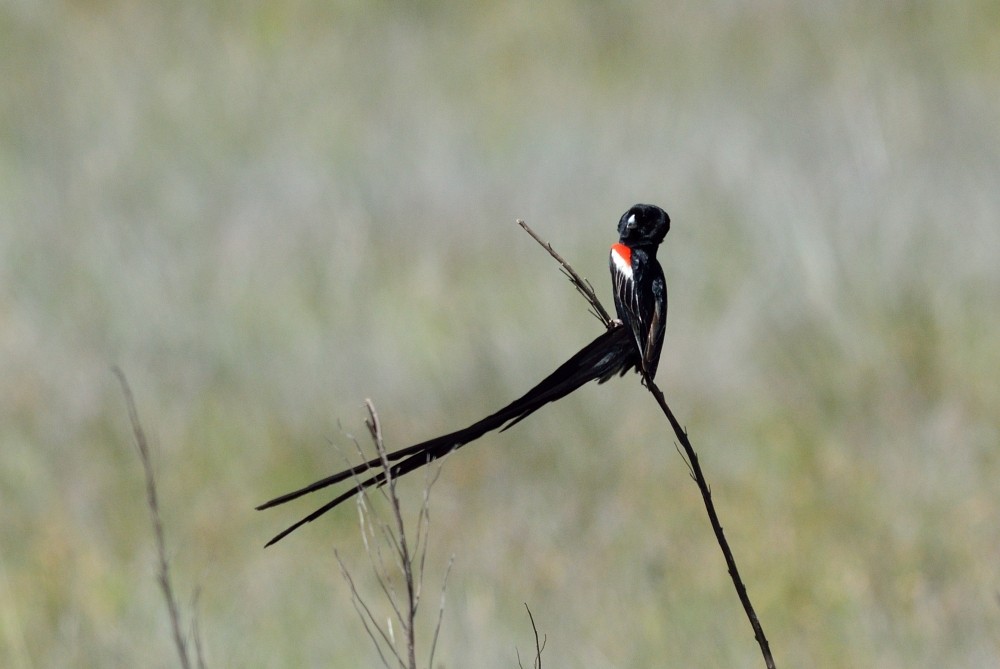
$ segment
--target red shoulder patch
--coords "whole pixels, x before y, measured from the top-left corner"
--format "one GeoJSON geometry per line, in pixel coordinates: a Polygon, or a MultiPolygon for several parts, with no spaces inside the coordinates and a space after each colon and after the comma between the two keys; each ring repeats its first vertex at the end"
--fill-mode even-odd
{"type": "Polygon", "coordinates": [[[631,266],[631,251],[629,247],[620,243],[614,243],[611,248],[612,253],[617,255],[622,260],[625,265],[631,266]]]}
{"type": "Polygon", "coordinates": [[[610,256],[612,264],[616,270],[626,277],[631,278],[633,273],[631,262],[631,249],[627,246],[620,243],[612,244],[610,256]]]}

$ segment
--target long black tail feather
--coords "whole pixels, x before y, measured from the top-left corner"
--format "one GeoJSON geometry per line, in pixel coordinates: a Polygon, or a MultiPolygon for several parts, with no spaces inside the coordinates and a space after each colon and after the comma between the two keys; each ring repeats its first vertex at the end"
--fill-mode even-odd
{"type": "MultiPolygon", "coordinates": [[[[639,359],[630,329],[619,325],[604,332],[524,395],[498,411],[463,429],[387,454],[387,460],[393,463],[387,472],[394,478],[407,474],[469,443],[494,430],[506,430],[550,402],[559,400],[590,381],[604,382],[616,375],[622,375],[638,366],[639,359]]],[[[385,470],[359,481],[358,476],[369,470],[383,467],[382,459],[376,458],[319,480],[307,486],[275,498],[257,507],[261,510],[280,505],[307,494],[352,478],[357,482],[354,486],[272,538],[266,545],[274,544],[301,526],[318,518],[333,508],[367,488],[384,484],[387,479],[385,470]]]]}

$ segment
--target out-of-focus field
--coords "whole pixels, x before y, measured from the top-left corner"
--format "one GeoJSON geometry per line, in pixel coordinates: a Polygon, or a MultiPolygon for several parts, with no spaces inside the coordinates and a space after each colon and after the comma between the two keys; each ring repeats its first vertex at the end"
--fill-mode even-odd
{"type": "MultiPolygon", "coordinates": [[[[324,498],[258,514],[255,504],[338,468],[354,447],[346,434],[364,434],[362,400],[374,398],[392,448],[465,425],[520,394],[601,330],[549,257],[513,223],[523,217],[591,279],[610,305],[605,256],[621,212],[638,200],[663,205],[675,223],[660,254],[671,290],[671,312],[659,381],[698,449],[727,533],[780,667],[986,667],[1000,663],[1000,17],[996,2],[671,2],[667,3],[121,2],[6,2],[0,13],[0,667],[175,667],[137,461],[113,364],[127,372],[153,443],[172,567],[187,616],[196,587],[200,627],[210,666],[376,666],[333,556],[336,547],[377,605],[351,504],[265,551],[264,541],[324,498]]],[[[447,459],[433,494],[425,624],[433,623],[441,573],[455,554],[437,658],[444,667],[514,667],[534,649],[525,601],[546,638],[545,667],[752,667],[763,666],[693,484],[653,401],[634,376],[583,391],[447,459]]],[[[400,490],[415,510],[424,480],[416,474],[400,490]]]]}

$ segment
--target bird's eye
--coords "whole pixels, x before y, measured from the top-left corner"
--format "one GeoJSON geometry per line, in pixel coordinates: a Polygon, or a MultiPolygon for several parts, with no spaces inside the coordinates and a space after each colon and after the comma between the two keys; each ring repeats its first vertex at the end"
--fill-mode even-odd
{"type": "Polygon", "coordinates": [[[636,219],[635,214],[631,214],[627,220],[626,222],[629,229],[634,229],[636,226],[636,219]]]}

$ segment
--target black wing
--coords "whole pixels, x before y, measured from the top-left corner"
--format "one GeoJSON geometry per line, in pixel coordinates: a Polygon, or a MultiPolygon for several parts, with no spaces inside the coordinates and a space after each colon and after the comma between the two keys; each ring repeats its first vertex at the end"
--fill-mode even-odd
{"type": "Polygon", "coordinates": [[[623,258],[613,251],[610,263],[616,308],[620,319],[632,331],[643,368],[652,379],[655,375],[665,332],[667,309],[667,294],[664,276],[658,261],[635,249],[630,255],[628,266],[622,262],[623,258]]]}

